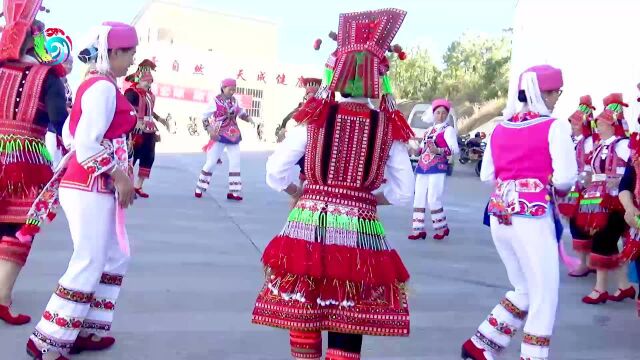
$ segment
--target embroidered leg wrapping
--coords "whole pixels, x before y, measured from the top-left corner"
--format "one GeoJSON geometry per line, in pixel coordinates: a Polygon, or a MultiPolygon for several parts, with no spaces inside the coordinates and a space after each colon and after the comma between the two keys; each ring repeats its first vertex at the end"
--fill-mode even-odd
{"type": "Polygon", "coordinates": [[[475,345],[488,351],[495,354],[501,351],[509,345],[516,332],[522,327],[524,319],[527,315],[527,312],[514,304],[509,298],[513,299],[516,297],[514,292],[509,292],[505,298],[493,309],[485,321],[482,322],[472,340],[475,345]]]}
{"type": "Polygon", "coordinates": [[[334,349],[328,348],[325,360],[361,360],[360,353],[356,353],[350,352],[334,349]]]}
{"type": "Polygon", "coordinates": [[[88,313],[83,323],[82,327],[84,331],[101,336],[105,336],[110,332],[114,313],[121,286],[123,279],[122,275],[103,273],[100,282],[96,288],[96,292],[88,313]]]}
{"type": "Polygon", "coordinates": [[[434,230],[439,231],[444,229],[448,227],[446,216],[445,216],[443,208],[439,208],[441,209],[433,210],[431,212],[431,217],[434,230]]]}
{"type": "Polygon", "coordinates": [[[146,179],[148,179],[150,176],[151,169],[149,168],[143,168],[142,165],[139,169],[138,173],[138,177],[146,179]]]}
{"type": "Polygon", "coordinates": [[[24,266],[26,262],[31,249],[31,243],[22,242],[16,238],[12,236],[2,236],[0,239],[0,260],[2,260],[14,263],[20,266],[24,266]]]}
{"type": "Polygon", "coordinates": [[[229,172],[229,192],[235,195],[240,195],[242,189],[241,174],[240,172],[229,172]]]}
{"type": "Polygon", "coordinates": [[[207,172],[203,170],[199,176],[199,178],[197,182],[196,189],[198,192],[205,193],[208,188],[210,184],[212,174],[211,172],[207,172]]]}
{"type": "Polygon", "coordinates": [[[549,351],[550,340],[550,336],[543,336],[530,334],[525,332],[524,334],[521,352],[521,360],[547,360],[549,351]]]}
{"type": "Polygon", "coordinates": [[[294,360],[308,359],[317,360],[321,359],[322,355],[322,337],[321,332],[312,332],[298,331],[290,330],[290,338],[291,354],[294,360]]]}
{"type": "Polygon", "coordinates": [[[83,325],[87,313],[94,297],[94,293],[85,291],[76,290],[59,284],[49,302],[46,309],[30,338],[42,349],[51,349],[59,352],[63,354],[67,354],[73,345],[83,325]]]}
{"type": "Polygon", "coordinates": [[[413,217],[413,230],[415,233],[422,232],[424,231],[425,225],[425,208],[414,208],[413,217]]]}

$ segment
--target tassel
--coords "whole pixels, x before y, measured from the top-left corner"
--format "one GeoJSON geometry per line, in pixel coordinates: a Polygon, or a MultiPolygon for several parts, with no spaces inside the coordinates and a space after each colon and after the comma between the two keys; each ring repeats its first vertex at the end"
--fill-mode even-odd
{"type": "Polygon", "coordinates": [[[576,269],[580,264],[580,260],[572,256],[571,256],[567,253],[562,240],[561,239],[558,243],[558,247],[559,255],[563,263],[567,268],[570,272],[576,269]]]}

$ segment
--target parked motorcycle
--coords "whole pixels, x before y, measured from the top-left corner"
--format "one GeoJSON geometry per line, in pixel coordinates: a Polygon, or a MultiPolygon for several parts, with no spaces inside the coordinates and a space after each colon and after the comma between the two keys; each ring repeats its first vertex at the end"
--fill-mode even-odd
{"type": "Polygon", "coordinates": [[[486,142],[483,140],[486,138],[486,134],[478,132],[472,139],[469,135],[464,135],[459,137],[458,140],[460,151],[459,162],[462,164],[466,164],[470,162],[476,162],[475,167],[475,172],[477,176],[480,176],[480,171],[482,164],[482,160],[486,146],[486,142]]]}

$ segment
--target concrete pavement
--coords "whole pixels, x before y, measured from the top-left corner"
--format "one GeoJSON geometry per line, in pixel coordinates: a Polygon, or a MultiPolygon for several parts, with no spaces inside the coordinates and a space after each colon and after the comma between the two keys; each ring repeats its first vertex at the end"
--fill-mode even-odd
{"type": "MultiPolygon", "coordinates": [[[[259,259],[261,250],[285,222],[288,201],[286,196],[269,190],[264,181],[264,166],[267,152],[244,152],[243,157],[243,178],[245,202],[239,203],[226,201],[226,164],[217,172],[207,196],[199,200],[192,197],[195,180],[204,159],[203,155],[159,155],[149,183],[145,188],[153,197],[137,201],[128,217],[133,259],[118,306],[114,330],[118,342],[112,350],[98,354],[84,354],[73,359],[135,360],[168,359],[289,360],[288,334],[284,331],[253,325],[250,321],[252,306],[263,279],[259,259]]],[[[407,339],[365,337],[363,358],[372,360],[459,359],[459,346],[475,329],[508,288],[506,275],[491,241],[488,229],[480,224],[489,189],[481,184],[471,169],[458,165],[449,181],[445,204],[453,235],[444,242],[406,240],[411,218],[411,207],[381,209],[381,215],[391,241],[399,250],[412,274],[410,301],[412,313],[412,335],[407,339]]],[[[579,299],[593,287],[594,278],[570,279],[563,268],[559,312],[550,358],[562,360],[637,360],[640,319],[635,318],[632,302],[594,306],[583,305],[579,299]]],[[[36,315],[41,313],[71,254],[71,245],[64,217],[60,216],[53,224],[47,225],[37,240],[29,262],[17,284],[14,301],[17,309],[36,315]]],[[[16,328],[0,324],[0,359],[27,359],[23,346],[34,324],[16,328]]],[[[503,358],[518,359],[520,335],[503,358]]]]}

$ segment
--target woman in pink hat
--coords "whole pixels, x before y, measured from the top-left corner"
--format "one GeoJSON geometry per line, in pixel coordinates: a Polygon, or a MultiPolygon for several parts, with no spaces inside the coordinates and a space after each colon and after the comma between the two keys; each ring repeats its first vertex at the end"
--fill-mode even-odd
{"type": "Polygon", "coordinates": [[[81,53],[91,64],[92,70],[78,89],[76,99],[62,135],[72,150],[62,161],[53,179],[35,201],[28,224],[18,233],[25,240],[37,232],[38,226],[50,213],[59,201],[68,219],[74,251],[67,269],[59,281],[42,317],[27,343],[27,351],[34,359],[51,360],[65,360],[69,353],[107,349],[115,343],[115,338],[104,336],[110,332],[115,306],[129,261],[129,246],[124,221],[124,210],[134,202],[134,188],[129,171],[127,137],[136,125],[135,110],[116,86],[116,78],[126,75],[127,69],[132,65],[138,41],[135,29],[124,23],[106,22],[100,27],[88,46],[81,53]]]}
{"type": "Polygon", "coordinates": [[[238,105],[234,95],[236,91],[236,81],[232,79],[224,79],[221,84],[221,93],[216,97],[215,101],[204,114],[203,119],[204,126],[211,136],[211,140],[204,148],[207,154],[207,159],[196,184],[195,197],[199,198],[209,188],[214,166],[220,163],[219,159],[226,148],[229,160],[229,191],[226,199],[237,201],[243,200],[241,193],[242,188],[240,166],[240,149],[239,144],[242,139],[236,118],[239,118],[252,124],[254,123],[250,116],[242,109],[238,105]]]}
{"type": "Polygon", "coordinates": [[[462,358],[476,360],[494,359],[495,355],[508,346],[516,332],[524,325],[524,336],[521,348],[521,359],[532,360],[548,359],[550,339],[555,321],[558,298],[559,274],[559,259],[552,199],[554,191],[567,192],[577,179],[577,168],[574,149],[568,125],[549,117],[562,91],[563,81],[561,70],[545,65],[531,67],[521,75],[517,94],[511,94],[509,105],[504,113],[505,120],[495,128],[484,155],[481,173],[481,180],[495,184],[495,191],[491,196],[488,208],[492,237],[498,253],[504,264],[510,281],[513,287],[485,319],[472,337],[462,345],[462,358]]]}
{"type": "Polygon", "coordinates": [[[428,204],[431,216],[432,223],[436,233],[433,237],[436,240],[443,240],[450,233],[443,207],[442,198],[445,188],[445,184],[448,167],[448,157],[459,153],[456,131],[450,120],[451,103],[445,99],[436,99],[432,104],[433,126],[426,130],[418,152],[420,157],[416,170],[416,175],[413,220],[413,233],[407,237],[412,240],[426,239],[427,234],[425,230],[425,199],[428,204]]]}

